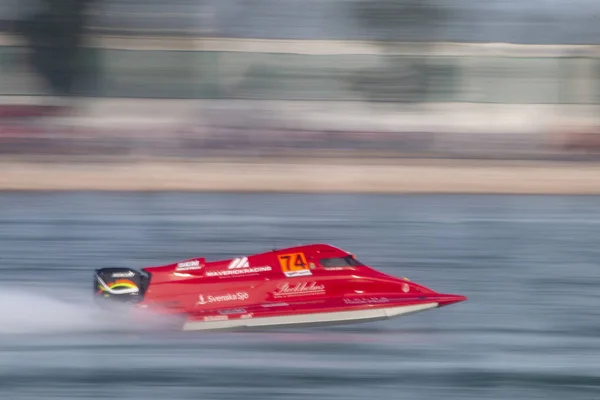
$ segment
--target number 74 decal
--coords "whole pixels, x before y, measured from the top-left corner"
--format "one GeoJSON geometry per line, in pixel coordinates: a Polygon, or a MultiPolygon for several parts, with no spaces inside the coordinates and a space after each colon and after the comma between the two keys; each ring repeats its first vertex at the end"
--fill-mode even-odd
{"type": "Polygon", "coordinates": [[[305,276],[312,275],[309,265],[304,254],[305,253],[292,253],[288,254],[280,255],[278,257],[282,272],[288,277],[305,276]]]}

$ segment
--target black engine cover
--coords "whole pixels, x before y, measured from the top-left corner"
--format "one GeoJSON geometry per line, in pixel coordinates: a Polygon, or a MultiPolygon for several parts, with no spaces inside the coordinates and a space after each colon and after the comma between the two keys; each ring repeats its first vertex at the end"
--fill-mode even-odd
{"type": "Polygon", "coordinates": [[[142,300],[149,283],[149,275],[129,268],[103,268],[95,271],[94,284],[94,294],[96,299],[100,299],[116,301],[124,303],[136,303],[142,300]]]}

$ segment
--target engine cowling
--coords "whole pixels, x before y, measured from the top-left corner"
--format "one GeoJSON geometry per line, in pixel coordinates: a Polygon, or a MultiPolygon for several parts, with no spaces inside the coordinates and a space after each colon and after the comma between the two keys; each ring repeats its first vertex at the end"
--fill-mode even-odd
{"type": "Polygon", "coordinates": [[[104,268],[95,270],[94,283],[94,298],[99,301],[102,300],[113,301],[121,303],[130,303],[134,304],[143,300],[145,292],[148,286],[150,278],[149,274],[131,269],[127,268],[104,268]]]}

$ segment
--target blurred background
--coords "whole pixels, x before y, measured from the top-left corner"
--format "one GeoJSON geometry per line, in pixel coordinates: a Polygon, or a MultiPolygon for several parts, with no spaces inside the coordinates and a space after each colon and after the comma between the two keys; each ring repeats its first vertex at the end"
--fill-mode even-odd
{"type": "Polygon", "coordinates": [[[256,399],[557,400],[598,400],[600,391],[599,295],[600,196],[298,194],[250,193],[167,193],[158,181],[216,185],[231,190],[231,174],[239,178],[236,187],[254,190],[266,181],[293,189],[344,187],[359,192],[378,187],[428,188],[437,193],[443,184],[467,191],[476,179],[484,192],[502,186],[510,192],[528,191],[533,184],[559,193],[571,183],[598,191],[600,148],[600,1],[593,0],[0,0],[0,187],[0,230],[0,399],[256,399]],[[140,330],[98,312],[91,299],[93,268],[112,267],[138,268],[200,257],[224,259],[310,242],[326,242],[355,253],[361,261],[387,273],[408,278],[438,291],[466,295],[468,302],[395,320],[358,325],[282,332],[191,334],[140,330]],[[576,160],[580,170],[564,175],[567,163],[535,163],[547,172],[504,169],[515,160],[576,160]],[[275,159],[274,163],[221,169],[189,161],[275,159]],[[87,188],[89,182],[105,187],[113,183],[118,193],[51,190],[87,188]],[[322,169],[282,167],[282,155],[322,169]],[[371,160],[427,159],[400,163],[401,170],[371,160]],[[150,192],[135,192],[130,185],[147,182],[150,192]],[[467,159],[507,160],[511,162],[462,162],[467,159]],[[339,169],[319,161],[341,159],[339,169]],[[152,168],[154,160],[167,161],[165,169],[152,168]],[[190,173],[198,164],[205,177],[190,173]],[[467,165],[462,172],[446,165],[467,165]]]}
{"type": "Polygon", "coordinates": [[[0,151],[5,155],[72,155],[124,157],[144,156],[181,157],[235,156],[309,152],[316,157],[348,156],[584,159],[597,158],[600,148],[597,116],[600,100],[599,3],[593,0],[556,1],[394,0],[174,0],[167,3],[153,0],[1,0],[0,5],[0,151]]]}

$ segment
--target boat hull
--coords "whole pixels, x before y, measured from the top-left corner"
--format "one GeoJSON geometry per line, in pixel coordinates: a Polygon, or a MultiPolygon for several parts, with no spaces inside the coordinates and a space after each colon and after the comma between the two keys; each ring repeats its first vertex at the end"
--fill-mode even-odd
{"type": "Polygon", "coordinates": [[[231,318],[224,316],[216,320],[187,320],[182,329],[183,331],[230,330],[240,330],[258,328],[329,326],[370,322],[389,319],[429,310],[438,307],[439,303],[433,302],[420,304],[390,306],[386,307],[324,312],[308,312],[289,315],[281,315],[246,318],[241,317],[231,318]]]}

